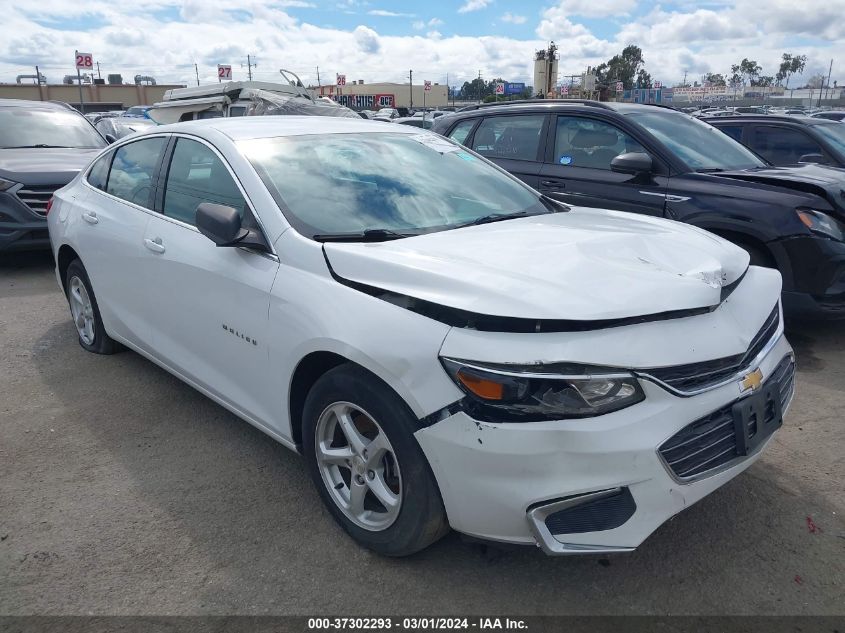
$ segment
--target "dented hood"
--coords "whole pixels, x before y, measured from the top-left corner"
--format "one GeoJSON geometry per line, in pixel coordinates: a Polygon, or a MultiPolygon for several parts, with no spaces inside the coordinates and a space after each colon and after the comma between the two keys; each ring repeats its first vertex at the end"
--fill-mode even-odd
{"type": "Polygon", "coordinates": [[[324,243],[326,257],[335,275],[341,279],[457,309],[485,315],[534,319],[561,319],[581,321],[627,318],[717,306],[724,286],[739,280],[748,267],[749,257],[745,251],[705,231],[681,223],[623,213],[575,207],[571,211],[517,219],[377,243],[324,243]]]}

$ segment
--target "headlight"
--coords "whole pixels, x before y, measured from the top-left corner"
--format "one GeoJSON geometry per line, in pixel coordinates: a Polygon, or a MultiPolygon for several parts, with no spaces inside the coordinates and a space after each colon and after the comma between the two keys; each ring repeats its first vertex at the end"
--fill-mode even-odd
{"type": "Polygon", "coordinates": [[[628,372],[611,368],[569,364],[560,364],[540,366],[497,365],[441,358],[444,367],[455,382],[467,395],[468,414],[477,419],[494,422],[526,422],[598,416],[630,406],[644,400],[645,396],[636,378],[628,372]]]}
{"type": "Polygon", "coordinates": [[[8,189],[17,184],[16,182],[0,178],[0,191],[4,191],[8,189]]]}
{"type": "Polygon", "coordinates": [[[833,218],[821,211],[808,208],[799,208],[795,210],[804,225],[812,232],[841,241],[845,238],[842,225],[833,218]]]}

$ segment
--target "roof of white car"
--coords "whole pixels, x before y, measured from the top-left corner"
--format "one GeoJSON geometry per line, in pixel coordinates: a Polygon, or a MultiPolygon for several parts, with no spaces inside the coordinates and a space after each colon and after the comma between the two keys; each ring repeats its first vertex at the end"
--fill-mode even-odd
{"type": "Polygon", "coordinates": [[[210,119],[177,123],[158,127],[155,132],[172,132],[181,131],[201,135],[203,130],[216,130],[236,141],[249,139],[321,134],[379,132],[410,133],[420,133],[422,129],[401,125],[396,125],[366,120],[340,117],[304,116],[256,116],[254,117],[238,117],[210,119]]]}

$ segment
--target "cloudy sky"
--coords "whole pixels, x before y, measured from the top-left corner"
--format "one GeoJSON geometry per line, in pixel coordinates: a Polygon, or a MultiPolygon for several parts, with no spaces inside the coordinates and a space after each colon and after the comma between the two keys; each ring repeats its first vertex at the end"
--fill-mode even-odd
{"type": "Polygon", "coordinates": [[[201,82],[216,81],[216,63],[231,63],[234,79],[245,79],[247,54],[256,56],[255,79],[274,80],[280,67],[296,71],[306,83],[316,83],[318,65],[323,83],[332,81],[336,72],[367,81],[407,81],[408,69],[413,69],[415,81],[426,79],[458,85],[481,72],[484,77],[531,82],[532,54],[553,38],[560,47],[560,75],[575,74],[614,55],[630,42],[641,46],[651,75],[669,85],[682,79],[686,70],[689,82],[708,71],[724,73],[744,56],[758,60],[766,74],[774,75],[783,51],[809,56],[805,76],[826,71],[834,58],[833,78],[845,81],[845,0],[599,0],[177,0],[39,0],[35,2],[0,0],[4,18],[0,30],[0,81],[12,82],[17,74],[33,73],[36,63],[52,83],[73,70],[73,50],[92,52],[103,73],[121,72],[126,80],[137,73],[155,76],[159,82],[195,82],[194,63],[198,65],[201,82]]]}

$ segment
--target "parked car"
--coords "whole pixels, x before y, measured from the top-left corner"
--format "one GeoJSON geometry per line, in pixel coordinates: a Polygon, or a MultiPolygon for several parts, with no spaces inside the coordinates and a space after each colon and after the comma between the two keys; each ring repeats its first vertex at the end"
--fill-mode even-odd
{"type": "Polygon", "coordinates": [[[147,113],[151,108],[153,106],[147,105],[137,105],[129,107],[129,108],[121,115],[125,117],[140,118],[148,118],[147,113]]]}
{"type": "Polygon", "coordinates": [[[484,155],[545,194],[570,204],[603,207],[679,220],[709,230],[747,249],[754,264],[775,267],[783,274],[785,308],[793,315],[845,317],[845,201],[839,193],[845,186],[845,171],[822,166],[773,167],[731,138],[698,119],[664,108],[635,104],[559,101],[546,100],[519,104],[482,106],[436,120],[433,129],[484,155]]]}
{"type": "Polygon", "coordinates": [[[413,116],[411,117],[400,117],[392,120],[393,123],[412,126],[417,128],[430,129],[433,125],[433,119],[413,116]]]}
{"type": "Polygon", "coordinates": [[[802,116],[783,116],[761,115],[724,118],[708,121],[714,126],[751,149],[774,165],[794,165],[807,162],[831,165],[837,167],[845,167],[845,127],[837,122],[821,118],[802,116]]]}
{"type": "Polygon", "coordinates": [[[113,117],[100,119],[94,126],[100,132],[109,143],[111,143],[130,134],[138,132],[156,126],[155,122],[147,118],[131,117],[113,117]]]}
{"type": "Polygon", "coordinates": [[[100,154],[87,171],[56,194],[48,218],[59,286],[66,293],[81,347],[95,353],[114,353],[121,344],[136,350],[303,456],[328,511],[356,541],[385,555],[407,555],[427,546],[452,528],[477,537],[537,546],[552,554],[630,551],[666,520],[736,476],[758,458],[781,423],[793,394],[794,354],[783,335],[778,272],[749,265],[748,254],[724,240],[680,223],[595,209],[568,207],[539,194],[480,156],[427,131],[360,120],[304,117],[256,117],[175,124],[125,139],[100,154]]]}
{"type": "Polygon", "coordinates": [[[841,110],[836,111],[824,111],[815,113],[811,116],[815,118],[819,118],[842,122],[841,121],[845,120],[845,111],[841,110]]]}
{"type": "Polygon", "coordinates": [[[373,118],[376,119],[394,119],[398,118],[403,117],[396,108],[385,107],[378,110],[373,118]]]}
{"type": "Polygon", "coordinates": [[[66,185],[107,143],[82,115],[62,104],[47,102],[5,99],[0,99],[0,252],[45,248],[49,246],[46,219],[48,203],[56,189],[66,185]]]}

